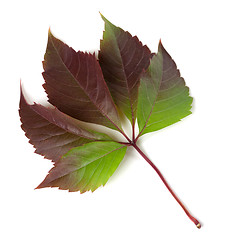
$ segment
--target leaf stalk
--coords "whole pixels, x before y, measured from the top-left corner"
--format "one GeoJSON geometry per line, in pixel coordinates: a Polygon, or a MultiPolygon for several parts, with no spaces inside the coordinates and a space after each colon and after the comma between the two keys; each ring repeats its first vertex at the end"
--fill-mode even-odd
{"type": "Polygon", "coordinates": [[[196,227],[200,229],[201,227],[201,223],[194,217],[191,214],[186,208],[180,200],[173,191],[163,176],[159,170],[155,165],[143,152],[137,145],[136,142],[132,142],[131,144],[142,157],[151,165],[158,175],[162,181],[174,198],[182,208],[186,214],[190,219],[196,226],[196,227]]]}

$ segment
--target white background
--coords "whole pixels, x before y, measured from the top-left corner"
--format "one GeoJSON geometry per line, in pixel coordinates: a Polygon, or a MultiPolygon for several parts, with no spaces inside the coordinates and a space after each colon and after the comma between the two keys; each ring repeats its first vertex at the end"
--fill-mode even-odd
{"type": "Polygon", "coordinates": [[[1,131],[0,216],[0,238],[4,240],[76,239],[83,240],[95,239],[102,240],[128,239],[157,240],[173,239],[178,240],[187,240],[226,239],[226,158],[225,154],[226,70],[226,18],[224,2],[219,0],[171,1],[150,0],[128,1],[65,1],[24,1],[2,1],[0,5],[0,35],[1,125],[1,131]],[[169,183],[188,208],[201,222],[203,226],[199,231],[187,217],[153,170],[134,150],[130,152],[105,187],[99,188],[96,192],[82,194],[52,189],[33,190],[42,181],[52,166],[51,162],[36,154],[21,129],[18,113],[20,78],[27,94],[31,100],[44,102],[46,97],[42,88],[42,62],[46,46],[49,26],[54,34],[76,50],[98,50],[104,27],[99,11],[114,24],[135,35],[154,52],[156,52],[159,39],[174,59],[191,90],[191,94],[194,98],[193,114],[177,124],[157,132],[144,136],[138,144],[160,169],[169,183]]]}

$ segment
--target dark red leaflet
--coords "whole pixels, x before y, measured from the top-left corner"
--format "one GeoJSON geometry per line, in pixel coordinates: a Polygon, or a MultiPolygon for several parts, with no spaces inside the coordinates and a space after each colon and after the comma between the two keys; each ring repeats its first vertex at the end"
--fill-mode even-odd
{"type": "Polygon", "coordinates": [[[76,120],[65,114],[56,109],[47,108],[43,106],[35,104],[30,106],[26,101],[21,90],[20,108],[19,112],[21,119],[22,124],[21,127],[25,131],[26,135],[30,140],[29,142],[36,148],[35,152],[48,158],[55,162],[59,160],[62,156],[72,148],[92,141],[99,140],[108,140],[107,135],[95,133],[86,130],[80,127],[79,126],[76,120]]]}
{"type": "Polygon", "coordinates": [[[48,95],[49,102],[56,106],[61,111],[73,117],[83,121],[94,123],[101,124],[114,129],[120,128],[120,123],[115,105],[103,77],[101,69],[95,55],[81,52],[76,52],[65,44],[56,38],[49,32],[49,38],[44,62],[43,63],[44,69],[43,76],[45,80],[44,87],[48,95]]]}

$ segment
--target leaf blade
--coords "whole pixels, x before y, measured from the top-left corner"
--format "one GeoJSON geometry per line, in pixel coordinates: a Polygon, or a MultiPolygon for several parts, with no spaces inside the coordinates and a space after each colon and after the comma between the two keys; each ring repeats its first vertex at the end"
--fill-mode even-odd
{"type": "Polygon", "coordinates": [[[175,63],[171,57],[160,42],[158,51],[157,55],[153,56],[151,63],[147,71],[142,76],[139,90],[138,105],[138,124],[140,132],[138,136],[140,136],[146,133],[159,130],[177,122],[191,113],[190,108],[191,110],[192,98],[189,94],[189,88],[185,84],[184,79],[180,75],[180,73],[175,63]]]}
{"type": "Polygon", "coordinates": [[[114,142],[92,142],[76,148],[72,149],[62,157],[62,159],[58,162],[55,165],[44,180],[37,188],[52,187],[59,187],[59,189],[67,190],[72,191],[79,191],[83,193],[90,190],[94,191],[102,185],[105,185],[108,180],[112,175],[122,160],[126,152],[126,146],[122,146],[121,144],[114,142]]]}
{"type": "Polygon", "coordinates": [[[136,36],[132,37],[130,33],[126,32],[125,31],[109,22],[102,14],[101,16],[105,23],[105,31],[103,35],[103,40],[101,41],[99,55],[99,60],[104,76],[116,105],[121,109],[134,126],[135,123],[137,106],[138,89],[141,72],[148,67],[151,55],[151,53],[147,46],[143,46],[136,36]]]}
{"type": "Polygon", "coordinates": [[[76,146],[79,146],[92,141],[106,140],[107,141],[112,139],[105,134],[104,134],[89,130],[83,128],[79,126],[78,122],[74,119],[61,112],[55,108],[47,108],[41,105],[35,104],[32,105],[28,104],[21,89],[19,113],[22,124],[21,126],[30,142],[35,148],[35,152],[55,162],[59,160],[62,156],[72,148],[76,146]]]}
{"type": "Polygon", "coordinates": [[[49,102],[55,106],[61,111],[79,120],[99,124],[118,130],[120,127],[120,123],[117,111],[109,91],[103,77],[101,69],[95,55],[81,52],[76,52],[71,48],[58,39],[54,37],[50,31],[49,32],[48,42],[45,57],[43,64],[44,70],[43,75],[45,82],[43,86],[49,98],[49,102]]]}

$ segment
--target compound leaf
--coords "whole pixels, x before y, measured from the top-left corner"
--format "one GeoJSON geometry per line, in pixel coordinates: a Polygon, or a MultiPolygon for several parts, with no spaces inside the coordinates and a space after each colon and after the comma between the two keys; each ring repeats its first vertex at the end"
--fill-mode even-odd
{"type": "Polygon", "coordinates": [[[158,130],[180,121],[183,118],[191,114],[192,97],[189,96],[189,88],[185,84],[184,79],[180,75],[180,73],[175,63],[160,42],[157,55],[153,56],[150,65],[148,69],[141,78],[141,81],[139,89],[138,105],[137,116],[140,135],[158,130]]]}
{"type": "Polygon", "coordinates": [[[108,88],[104,80],[102,72],[98,62],[94,54],[80,52],[76,52],[71,48],[58,39],[54,37],[50,31],[49,32],[48,42],[45,57],[43,64],[44,69],[43,76],[45,80],[45,84],[43,85],[47,93],[50,103],[57,107],[61,111],[77,119],[84,121],[103,125],[118,130],[120,127],[120,122],[116,108],[108,88]]]}
{"type": "Polygon", "coordinates": [[[115,142],[109,141],[110,142],[95,142],[84,144],[83,146],[77,147],[72,149],[61,158],[50,171],[46,178],[44,180],[37,188],[52,187],[58,187],[61,189],[72,191],[79,191],[83,193],[90,190],[94,191],[102,185],[105,185],[108,180],[112,175],[122,160],[126,152],[127,147],[115,142]]]}
{"type": "MultiPolygon", "coordinates": [[[[137,140],[141,135],[158,130],[177,122],[191,113],[192,97],[189,96],[189,90],[180,74],[175,63],[160,42],[157,54],[154,54],[135,37],[114,25],[102,16],[105,23],[105,30],[100,45],[98,61],[94,54],[75,51],[70,47],[55,37],[49,30],[47,47],[43,63],[44,70],[43,75],[45,82],[43,86],[48,96],[48,101],[55,107],[45,107],[39,104],[28,104],[21,89],[20,107],[19,112],[23,129],[31,144],[36,148],[35,152],[53,161],[54,166],[43,181],[37,188],[54,187],[71,191],[79,191],[83,193],[87,191],[94,191],[102,185],[104,186],[120,164],[125,155],[128,146],[132,147],[152,166],[179,204],[186,210],[168,185],[160,172],[154,164],[142,151],[137,144],[137,140]],[[127,141],[118,142],[107,135],[88,129],[81,121],[98,124],[117,130],[122,134],[127,141]],[[129,138],[122,128],[118,110],[124,113],[131,123],[132,127],[132,138],[129,138]],[[135,124],[137,118],[139,133],[135,139],[135,124]]],[[[191,220],[195,223],[197,227],[201,227],[200,223],[185,210],[191,220]]]]}
{"type": "Polygon", "coordinates": [[[22,91],[21,90],[20,107],[19,112],[21,119],[22,124],[21,127],[25,131],[26,135],[30,140],[29,142],[36,148],[35,152],[48,158],[55,162],[59,160],[61,156],[68,152],[71,148],[82,145],[89,142],[96,141],[113,140],[105,134],[100,133],[93,131],[85,129],[79,126],[78,121],[54,108],[48,108],[38,104],[29,105],[25,99],[22,91]]]}
{"type": "Polygon", "coordinates": [[[134,126],[136,117],[138,91],[140,76],[143,70],[149,66],[151,54],[149,49],[140,42],[136,36],[132,37],[130,33],[126,32],[125,31],[109,22],[106,18],[102,16],[105,23],[105,31],[103,35],[103,40],[101,40],[99,55],[99,60],[104,76],[106,82],[114,100],[116,104],[124,113],[131,122],[134,126]]]}

